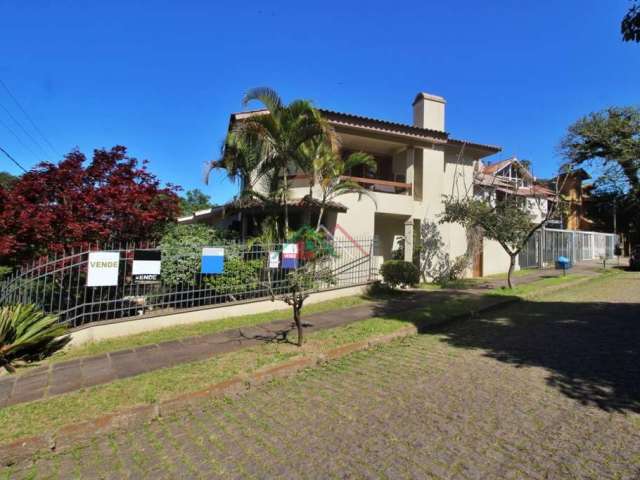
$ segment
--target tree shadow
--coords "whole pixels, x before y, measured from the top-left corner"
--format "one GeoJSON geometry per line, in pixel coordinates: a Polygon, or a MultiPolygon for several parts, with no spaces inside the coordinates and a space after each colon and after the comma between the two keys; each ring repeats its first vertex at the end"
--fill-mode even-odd
{"type": "MultiPolygon", "coordinates": [[[[589,302],[585,303],[524,301],[513,298],[516,303],[479,314],[470,311],[456,320],[433,326],[425,315],[394,314],[389,317],[414,322],[420,333],[440,333],[446,343],[459,348],[484,350],[484,355],[518,367],[542,367],[549,372],[547,384],[583,404],[595,406],[607,411],[628,411],[640,413],[640,305],[636,303],[619,303],[589,302]]],[[[627,280],[632,282],[640,284],[639,277],[627,280]]],[[[380,309],[381,316],[390,309],[380,309]]],[[[457,296],[463,301],[465,293],[457,296]]]]}

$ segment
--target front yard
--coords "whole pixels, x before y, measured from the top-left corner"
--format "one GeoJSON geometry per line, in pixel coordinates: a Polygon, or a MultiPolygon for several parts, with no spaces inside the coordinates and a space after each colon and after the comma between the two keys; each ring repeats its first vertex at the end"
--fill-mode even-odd
{"type": "MultiPolygon", "coordinates": [[[[275,381],[237,397],[206,403],[181,414],[101,437],[66,454],[48,454],[8,469],[6,478],[94,478],[107,473],[119,478],[236,477],[325,478],[348,475],[381,478],[462,478],[474,475],[486,478],[633,478],[640,468],[638,427],[640,420],[640,391],[637,383],[638,339],[637,307],[640,303],[639,274],[624,273],[581,279],[579,285],[559,290],[557,280],[542,279],[546,294],[534,300],[525,297],[515,304],[462,321],[441,323],[432,330],[336,360],[288,379],[275,381]]],[[[472,306],[462,300],[436,309],[416,311],[407,319],[372,319],[310,335],[308,352],[401,328],[409,321],[441,318],[472,306]]],[[[50,419],[39,417],[34,404],[9,408],[15,415],[2,418],[3,425],[27,421],[26,408],[34,412],[30,422],[54,426],[50,419]]],[[[252,353],[278,361],[274,354],[305,354],[283,345],[267,345],[252,353]]],[[[194,374],[193,381],[213,372],[201,363],[183,365],[194,374]]],[[[65,403],[72,395],[60,396],[56,409],[68,408],[75,417],[81,404],[65,403]]],[[[251,368],[260,367],[254,355],[251,368]]],[[[127,389],[117,390],[118,394],[127,396],[127,389]]],[[[175,370],[182,376],[189,370],[175,370]]]]}
{"type": "MultiPolygon", "coordinates": [[[[347,325],[311,333],[302,349],[289,343],[270,342],[198,361],[161,369],[37,401],[13,405],[0,410],[0,421],[5,426],[0,432],[0,442],[5,443],[19,438],[55,430],[67,424],[79,422],[140,405],[148,405],[190,392],[199,391],[219,382],[240,376],[245,378],[265,368],[291,359],[316,358],[337,347],[365,340],[372,340],[413,326],[418,331],[429,331],[446,319],[478,311],[483,307],[496,301],[494,295],[509,295],[510,292],[493,291],[488,295],[473,293],[427,297],[435,299],[412,311],[361,320],[347,325]]],[[[130,348],[156,342],[184,338],[188,336],[253,325],[282,318],[283,312],[234,318],[178,328],[173,328],[96,343],[70,350],[52,361],[58,361],[117,349],[130,348]]],[[[559,285],[584,280],[580,275],[543,279],[514,291],[512,296],[523,298],[559,285]]],[[[373,300],[369,297],[351,297],[306,307],[305,314],[331,311],[337,315],[346,308],[364,304],[373,300]]],[[[435,291],[426,295],[440,295],[435,291]]]]}

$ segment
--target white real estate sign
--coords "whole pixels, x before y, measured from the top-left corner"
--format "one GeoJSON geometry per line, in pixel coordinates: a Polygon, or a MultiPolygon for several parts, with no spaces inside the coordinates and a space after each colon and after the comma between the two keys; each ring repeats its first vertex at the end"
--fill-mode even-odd
{"type": "Polygon", "coordinates": [[[88,256],[88,266],[87,287],[110,286],[117,286],[118,282],[120,252],[97,251],[95,252],[90,252],[88,256]]]}

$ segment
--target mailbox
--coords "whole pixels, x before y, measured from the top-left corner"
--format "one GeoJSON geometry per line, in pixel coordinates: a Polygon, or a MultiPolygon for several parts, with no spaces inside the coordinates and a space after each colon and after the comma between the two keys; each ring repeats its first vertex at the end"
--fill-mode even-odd
{"type": "Polygon", "coordinates": [[[571,263],[570,259],[564,256],[559,256],[556,261],[556,268],[558,269],[562,269],[566,275],[566,270],[571,267],[571,263]]]}

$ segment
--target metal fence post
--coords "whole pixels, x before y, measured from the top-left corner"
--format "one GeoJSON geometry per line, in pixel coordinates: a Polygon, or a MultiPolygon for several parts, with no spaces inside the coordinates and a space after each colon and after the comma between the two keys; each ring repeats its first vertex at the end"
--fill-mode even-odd
{"type": "Polygon", "coordinates": [[[546,230],[544,225],[543,225],[539,232],[540,232],[539,239],[540,237],[539,246],[539,250],[538,265],[540,269],[544,269],[544,254],[545,236],[545,232],[546,230]]]}

